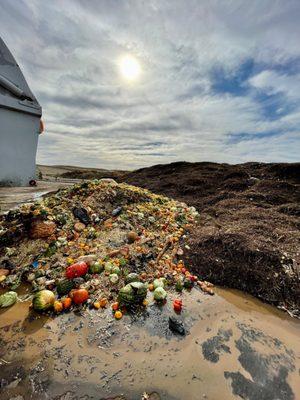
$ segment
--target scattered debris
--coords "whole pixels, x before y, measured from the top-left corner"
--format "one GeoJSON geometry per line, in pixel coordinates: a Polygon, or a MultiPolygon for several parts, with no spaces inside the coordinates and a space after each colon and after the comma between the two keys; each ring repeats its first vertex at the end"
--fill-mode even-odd
{"type": "Polygon", "coordinates": [[[183,323],[176,318],[172,316],[170,317],[169,318],[169,329],[174,333],[176,333],[183,336],[184,335],[186,334],[186,331],[184,326],[183,323]]]}
{"type": "MultiPolygon", "coordinates": [[[[145,307],[154,300],[161,303],[165,302],[169,291],[180,291],[184,288],[190,290],[199,279],[190,273],[179,256],[183,254],[184,242],[198,214],[194,207],[152,193],[146,190],[109,180],[102,181],[94,180],[63,189],[33,204],[22,205],[19,209],[0,218],[0,243],[5,244],[0,251],[0,275],[3,287],[16,289],[23,281],[31,284],[33,294],[33,309],[42,312],[53,310],[58,313],[78,307],[90,306],[98,310],[105,308],[109,301],[113,303],[112,310],[116,319],[121,319],[125,311],[139,307],[145,307]]],[[[181,311],[182,304],[179,298],[174,311],[181,311]]],[[[183,331],[175,322],[178,332],[183,331]]],[[[204,288],[209,286],[203,282],[204,288]]]]}

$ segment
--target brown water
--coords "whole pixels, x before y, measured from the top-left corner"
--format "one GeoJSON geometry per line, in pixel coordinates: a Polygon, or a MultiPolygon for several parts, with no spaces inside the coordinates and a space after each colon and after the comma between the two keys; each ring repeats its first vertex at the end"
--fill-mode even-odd
{"type": "Polygon", "coordinates": [[[120,321],[113,320],[110,310],[103,311],[87,310],[81,315],[63,314],[53,319],[29,314],[28,303],[20,303],[0,313],[0,327],[1,399],[105,399],[124,395],[126,399],[141,399],[143,392],[152,393],[150,399],[186,399],[191,400],[208,399],[223,400],[241,398],[253,400],[289,399],[300,399],[300,321],[293,319],[286,314],[251,297],[236,291],[218,289],[216,296],[210,297],[197,290],[183,294],[184,311],[181,316],[189,334],[183,337],[174,335],[168,328],[168,316],[174,314],[171,306],[172,294],[167,304],[161,308],[150,304],[146,315],[140,315],[133,320],[128,314],[120,321]]]}

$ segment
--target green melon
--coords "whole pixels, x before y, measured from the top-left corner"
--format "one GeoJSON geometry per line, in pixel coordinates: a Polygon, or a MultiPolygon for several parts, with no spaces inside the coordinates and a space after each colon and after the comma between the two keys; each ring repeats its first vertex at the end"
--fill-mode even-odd
{"type": "Polygon", "coordinates": [[[73,289],[74,285],[72,280],[65,279],[60,281],[57,284],[57,292],[59,295],[63,295],[67,294],[73,289]]]}
{"type": "Polygon", "coordinates": [[[130,273],[126,276],[125,281],[126,283],[137,282],[139,282],[140,281],[139,276],[137,273],[130,273]]]}
{"type": "Polygon", "coordinates": [[[92,264],[89,268],[89,272],[92,274],[97,274],[101,273],[104,269],[104,267],[100,262],[96,262],[92,264]]]}
{"type": "Polygon", "coordinates": [[[34,297],[32,303],[34,310],[39,311],[44,311],[48,310],[53,307],[54,302],[55,300],[55,296],[53,292],[49,290],[42,290],[38,292],[37,292],[34,297]]]}
{"type": "Polygon", "coordinates": [[[147,292],[147,286],[144,284],[140,282],[132,282],[123,287],[119,292],[118,298],[120,302],[127,305],[131,305],[140,303],[146,298],[147,292]]]}

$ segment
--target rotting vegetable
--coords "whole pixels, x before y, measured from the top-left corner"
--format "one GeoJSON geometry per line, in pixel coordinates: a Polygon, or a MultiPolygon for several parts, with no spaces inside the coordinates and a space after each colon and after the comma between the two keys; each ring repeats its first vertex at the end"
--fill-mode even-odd
{"type": "MultiPolygon", "coordinates": [[[[58,313],[79,307],[86,308],[89,304],[99,310],[118,300],[118,307],[115,311],[123,312],[124,307],[129,309],[146,306],[152,299],[163,304],[167,297],[167,291],[191,289],[195,281],[204,292],[209,294],[213,291],[207,282],[199,284],[199,278],[191,275],[182,260],[177,259],[183,254],[185,237],[197,216],[196,210],[184,204],[136,187],[109,181],[94,180],[63,189],[34,204],[23,205],[13,213],[14,229],[18,229],[24,236],[18,237],[18,241],[0,253],[0,262],[1,274],[4,278],[0,285],[6,288],[11,288],[26,280],[31,286],[34,293],[33,308],[40,312],[52,310],[58,313]],[[40,227],[52,227],[51,235],[26,236],[26,226],[31,226],[34,221],[40,221],[40,227]],[[14,265],[14,269],[5,268],[9,264],[14,265]],[[23,227],[24,220],[27,225],[23,227]]],[[[12,238],[10,220],[0,217],[0,242],[5,243],[12,238]]]]}
{"type": "Polygon", "coordinates": [[[10,291],[1,295],[0,296],[0,307],[2,308],[9,307],[16,303],[18,297],[17,293],[13,291],[10,291]]]}

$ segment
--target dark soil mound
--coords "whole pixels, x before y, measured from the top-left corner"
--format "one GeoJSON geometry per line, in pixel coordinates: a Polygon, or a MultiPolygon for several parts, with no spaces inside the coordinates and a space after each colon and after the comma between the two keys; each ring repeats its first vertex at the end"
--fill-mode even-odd
{"type": "Polygon", "coordinates": [[[73,169],[75,170],[68,171],[61,174],[60,177],[64,178],[75,179],[96,179],[111,178],[116,180],[120,180],[121,177],[123,177],[124,173],[123,171],[112,171],[108,170],[98,171],[86,169],[73,169]]]}
{"type": "Polygon", "coordinates": [[[200,213],[200,221],[190,238],[190,249],[185,256],[190,263],[193,270],[203,278],[219,284],[241,289],[271,303],[282,306],[297,314],[300,307],[300,258],[299,253],[300,229],[300,163],[288,164],[273,164],[249,163],[238,165],[218,164],[206,162],[198,163],[179,162],[166,165],[158,165],[129,173],[124,179],[131,184],[149,189],[195,206],[200,213]]]}

